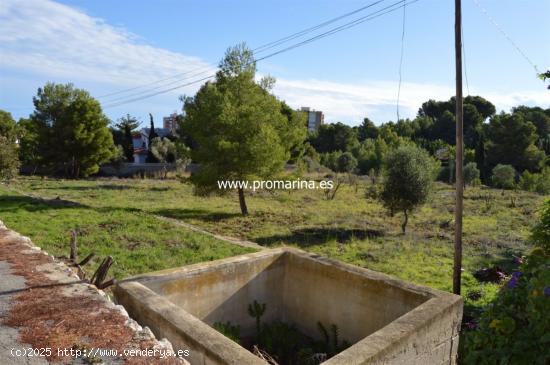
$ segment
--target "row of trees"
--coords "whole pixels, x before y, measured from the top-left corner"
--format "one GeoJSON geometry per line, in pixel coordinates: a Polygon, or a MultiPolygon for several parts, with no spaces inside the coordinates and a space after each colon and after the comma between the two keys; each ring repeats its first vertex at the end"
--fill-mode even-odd
{"type": "MultiPolygon", "coordinates": [[[[35,172],[39,169],[43,172],[62,175],[73,178],[84,177],[97,173],[101,164],[112,162],[125,161],[132,162],[134,158],[133,133],[138,129],[140,122],[129,114],[112,123],[102,111],[99,102],[90,96],[87,91],[75,88],[72,84],[60,84],[48,83],[43,88],[39,88],[37,94],[33,99],[35,110],[28,118],[21,118],[17,123],[9,113],[0,109],[0,179],[9,179],[16,175],[21,165],[35,172]]],[[[176,162],[179,157],[185,157],[187,150],[176,141],[158,137],[155,131],[152,115],[149,137],[149,154],[146,162],[176,162]]]]}
{"type": "MultiPolygon", "coordinates": [[[[447,101],[426,101],[419,110],[416,118],[387,123],[377,126],[367,117],[360,126],[351,127],[341,123],[322,125],[316,133],[309,135],[307,141],[314,149],[316,153],[310,154],[311,158],[336,171],[336,162],[343,153],[351,153],[355,159],[358,173],[367,174],[372,170],[379,172],[383,160],[388,151],[403,145],[413,143],[425,149],[442,160],[448,160],[451,171],[454,164],[454,135],[455,127],[454,106],[455,101],[453,97],[447,101]]],[[[490,183],[493,169],[499,164],[512,166],[519,175],[526,171],[533,174],[542,171],[550,162],[550,109],[522,106],[515,108],[509,113],[496,114],[494,105],[480,96],[467,96],[464,105],[465,163],[474,162],[480,171],[480,179],[486,183],[490,183]]],[[[452,181],[452,174],[446,178],[452,181]]]]}
{"type": "MultiPolygon", "coordinates": [[[[2,144],[1,160],[10,160],[10,166],[17,166],[21,163],[34,169],[39,167],[48,168],[53,172],[62,172],[65,176],[74,177],[86,176],[98,172],[100,165],[117,157],[118,151],[113,142],[112,135],[108,127],[110,121],[104,114],[99,103],[84,90],[75,88],[70,84],[65,85],[48,83],[43,88],[39,88],[37,94],[33,99],[35,109],[29,118],[21,118],[17,124],[9,113],[1,111],[0,130],[1,138],[6,138],[9,142],[8,147],[2,144]],[[11,151],[6,154],[4,150],[11,151]]],[[[1,171],[10,171],[5,169],[0,168],[1,171]]]]}
{"type": "MultiPolygon", "coordinates": [[[[295,111],[271,93],[275,80],[269,77],[256,81],[256,67],[252,52],[244,44],[229,49],[220,64],[215,80],[204,84],[194,97],[183,97],[183,113],[180,117],[180,136],[174,140],[156,138],[152,115],[148,161],[172,162],[180,156],[190,156],[201,168],[191,179],[199,195],[218,190],[218,180],[242,180],[267,179],[280,172],[286,162],[318,161],[336,172],[371,174],[380,172],[390,153],[403,146],[416,146],[443,160],[448,160],[448,180],[452,182],[454,130],[454,97],[447,101],[429,101],[423,104],[415,119],[387,123],[377,126],[367,118],[356,128],[340,123],[323,125],[316,133],[307,135],[305,115],[295,111]]],[[[97,172],[101,164],[117,159],[133,160],[132,135],[140,123],[128,114],[110,128],[110,121],[103,113],[98,102],[85,91],[72,86],[47,83],[33,99],[35,110],[30,117],[15,123],[8,113],[3,113],[0,128],[1,136],[10,143],[3,143],[0,164],[12,166],[1,171],[17,171],[18,162],[6,163],[18,154],[23,166],[49,167],[52,171],[60,170],[67,176],[75,177],[86,176],[97,172]]],[[[464,115],[466,163],[474,163],[465,171],[489,184],[494,169],[499,165],[510,165],[523,179],[525,185],[536,177],[547,176],[540,172],[548,162],[550,151],[550,109],[519,107],[508,113],[495,114],[495,106],[479,96],[465,97],[464,115]]],[[[242,187],[238,192],[242,214],[249,212],[242,187]]]]}

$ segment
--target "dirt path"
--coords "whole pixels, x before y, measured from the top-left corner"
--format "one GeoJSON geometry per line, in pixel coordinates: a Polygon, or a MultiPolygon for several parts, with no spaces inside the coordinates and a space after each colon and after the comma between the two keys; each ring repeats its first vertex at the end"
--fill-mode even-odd
{"type": "Polygon", "coordinates": [[[156,215],[152,215],[158,219],[189,229],[202,234],[208,235],[222,241],[241,246],[249,248],[259,249],[261,250],[266,248],[254,242],[225,236],[213,233],[205,230],[199,227],[182,221],[174,218],[170,218],[162,216],[156,215]]]}

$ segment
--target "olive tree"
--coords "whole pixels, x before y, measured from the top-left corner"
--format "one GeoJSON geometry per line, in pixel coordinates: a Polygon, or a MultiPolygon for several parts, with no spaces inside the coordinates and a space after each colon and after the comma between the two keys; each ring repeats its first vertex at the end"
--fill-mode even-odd
{"type": "Polygon", "coordinates": [[[404,145],[390,152],[385,159],[384,164],[382,190],[380,194],[380,198],[384,206],[389,210],[392,215],[401,211],[404,215],[404,220],[401,226],[403,234],[405,233],[409,215],[415,208],[426,202],[433,185],[439,165],[424,149],[410,145],[404,145]]]}
{"type": "Polygon", "coordinates": [[[474,162],[468,162],[464,167],[463,173],[464,177],[464,181],[465,185],[476,186],[474,185],[479,185],[480,181],[480,171],[477,167],[477,164],[474,162]]]}
{"type": "Polygon", "coordinates": [[[515,178],[516,172],[512,165],[507,165],[503,164],[499,164],[493,168],[491,180],[494,187],[506,189],[513,189],[515,186],[515,178]]]}

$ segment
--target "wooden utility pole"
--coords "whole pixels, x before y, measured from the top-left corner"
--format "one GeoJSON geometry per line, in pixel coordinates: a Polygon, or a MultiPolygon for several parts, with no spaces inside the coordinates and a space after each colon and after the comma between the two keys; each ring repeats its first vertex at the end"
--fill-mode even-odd
{"type": "Polygon", "coordinates": [[[456,74],[456,133],[455,182],[456,197],[455,206],[455,232],[454,255],[453,282],[453,292],[459,296],[461,292],[462,252],[462,227],[464,182],[463,179],[463,104],[462,81],[462,31],[461,0],[455,0],[455,52],[456,74]]]}

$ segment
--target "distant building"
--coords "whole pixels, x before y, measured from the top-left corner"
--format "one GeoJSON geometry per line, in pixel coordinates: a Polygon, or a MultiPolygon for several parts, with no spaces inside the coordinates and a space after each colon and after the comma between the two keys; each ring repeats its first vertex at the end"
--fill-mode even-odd
{"type": "Polygon", "coordinates": [[[306,113],[307,117],[307,127],[309,132],[314,132],[318,130],[320,126],[324,123],[324,115],[321,111],[317,111],[308,107],[301,107],[300,112],[306,113]]]}
{"type": "MultiPolygon", "coordinates": [[[[141,163],[145,163],[148,154],[149,148],[149,138],[150,128],[144,128],[140,130],[142,131],[134,132],[132,137],[134,152],[134,163],[140,164],[141,163]]],[[[169,136],[173,134],[172,130],[165,128],[155,128],[155,132],[158,137],[164,138],[169,136]]]]}
{"type": "Polygon", "coordinates": [[[167,117],[163,117],[163,128],[172,131],[172,133],[175,133],[178,127],[177,118],[177,113],[173,113],[167,117]]]}

